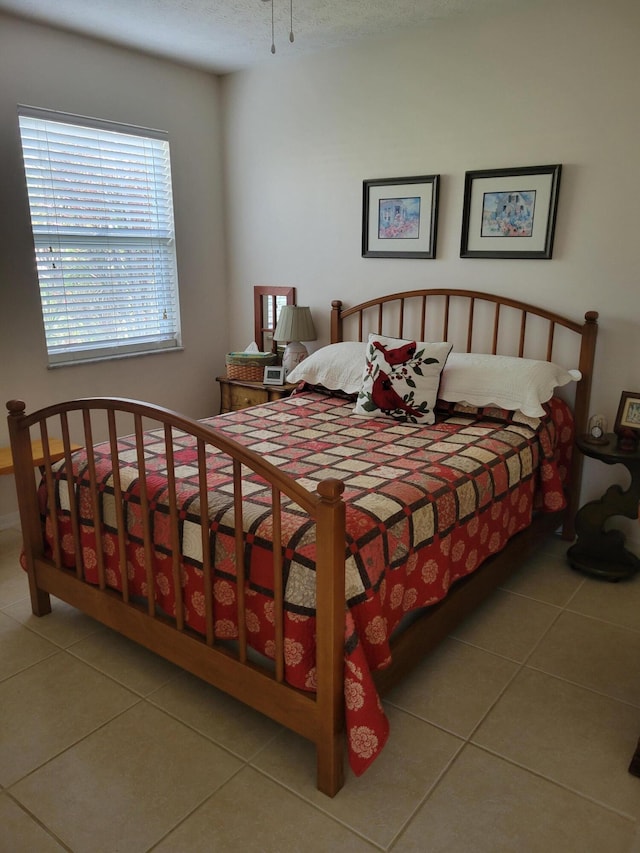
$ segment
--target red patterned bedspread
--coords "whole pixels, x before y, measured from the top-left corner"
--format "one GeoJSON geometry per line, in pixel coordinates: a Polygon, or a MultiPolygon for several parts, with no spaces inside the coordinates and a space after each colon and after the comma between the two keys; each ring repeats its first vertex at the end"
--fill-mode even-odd
{"type": "MultiPolygon", "coordinates": [[[[307,391],[284,400],[217,417],[210,422],[312,490],[319,480],[332,476],[345,481],[347,536],[346,549],[345,702],[350,764],[359,775],[382,750],[389,726],[370,674],[390,661],[389,637],[407,611],[440,601],[456,580],[468,574],[530,523],[535,504],[552,511],[563,507],[562,480],[568,467],[572,436],[571,415],[564,403],[553,400],[546,418],[509,420],[504,412],[486,410],[478,416],[441,414],[433,427],[354,417],[352,401],[307,391]]],[[[315,689],[315,528],[301,510],[283,496],[282,529],[286,594],[285,617],[285,676],[296,688],[315,689]]],[[[273,600],[272,593],[270,487],[255,475],[247,478],[243,487],[249,643],[259,652],[273,658],[273,600]]],[[[232,640],[236,636],[235,549],[233,534],[232,474],[229,459],[213,451],[207,456],[212,560],[214,564],[215,636],[232,640]]],[[[177,433],[174,442],[179,488],[183,594],[186,624],[205,632],[197,462],[195,440],[177,433]]],[[[166,612],[174,615],[163,436],[160,431],[145,434],[145,458],[155,551],[155,603],[166,612]]],[[[130,593],[146,597],[148,592],[144,567],[136,459],[133,439],[120,439],[122,480],[129,533],[128,573],[130,593]]],[[[109,445],[94,449],[101,492],[107,584],[120,589],[115,518],[109,445]]],[[[84,565],[87,581],[97,582],[95,537],[87,489],[78,490],[84,565]]],[[[57,488],[58,515],[65,565],[73,566],[73,544],[66,488],[57,488]]],[[[73,458],[76,471],[86,469],[86,455],[81,451],[73,458]]],[[[57,477],[64,481],[64,463],[59,463],[57,477]]]]}

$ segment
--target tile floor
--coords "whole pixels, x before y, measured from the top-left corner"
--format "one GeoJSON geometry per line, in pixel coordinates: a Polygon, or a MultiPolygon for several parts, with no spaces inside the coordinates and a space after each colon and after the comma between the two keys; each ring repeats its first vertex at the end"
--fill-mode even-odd
{"type": "Polygon", "coordinates": [[[39,620],[31,615],[25,578],[18,567],[19,531],[0,531],[0,850],[11,853],[146,851],[237,851],[263,853],[346,851],[540,853],[640,853],[640,780],[626,771],[640,734],[640,577],[614,585],[572,573],[563,560],[565,544],[553,541],[444,643],[385,703],[392,727],[391,739],[377,763],[359,780],[348,774],[345,788],[332,801],[315,791],[313,748],[306,742],[57,601],[52,614],[39,620]]]}

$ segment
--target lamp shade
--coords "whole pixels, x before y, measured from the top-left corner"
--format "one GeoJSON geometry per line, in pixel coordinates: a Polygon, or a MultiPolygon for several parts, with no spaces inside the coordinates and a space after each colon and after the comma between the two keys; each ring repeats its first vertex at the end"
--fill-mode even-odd
{"type": "Polygon", "coordinates": [[[273,337],[275,341],[295,342],[316,340],[317,338],[309,307],[286,305],[281,308],[275,331],[273,337]]]}

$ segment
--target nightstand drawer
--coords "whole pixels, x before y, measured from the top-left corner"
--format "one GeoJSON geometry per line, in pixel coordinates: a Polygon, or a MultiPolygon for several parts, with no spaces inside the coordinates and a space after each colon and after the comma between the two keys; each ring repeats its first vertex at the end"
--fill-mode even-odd
{"type": "Polygon", "coordinates": [[[221,401],[220,414],[232,411],[238,411],[251,406],[264,404],[270,401],[289,396],[296,386],[288,384],[278,386],[240,380],[232,380],[225,377],[216,377],[220,385],[221,401]]]}
{"type": "Polygon", "coordinates": [[[228,398],[227,407],[230,411],[235,411],[267,402],[268,398],[265,390],[259,387],[254,388],[244,386],[228,385],[226,389],[228,398]]]}

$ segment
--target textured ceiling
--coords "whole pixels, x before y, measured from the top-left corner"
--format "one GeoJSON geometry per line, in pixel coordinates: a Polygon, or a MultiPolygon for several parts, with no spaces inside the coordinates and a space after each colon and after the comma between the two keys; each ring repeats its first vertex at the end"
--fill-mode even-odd
{"type": "Polygon", "coordinates": [[[272,5],[264,0],[0,0],[0,9],[34,21],[53,25],[75,32],[98,37],[109,42],[138,49],[219,73],[229,72],[268,61],[330,49],[361,39],[380,37],[428,25],[438,18],[466,14],[493,14],[533,0],[292,0],[294,43],[289,42],[291,0],[273,0],[276,55],[270,54],[272,5]]]}

